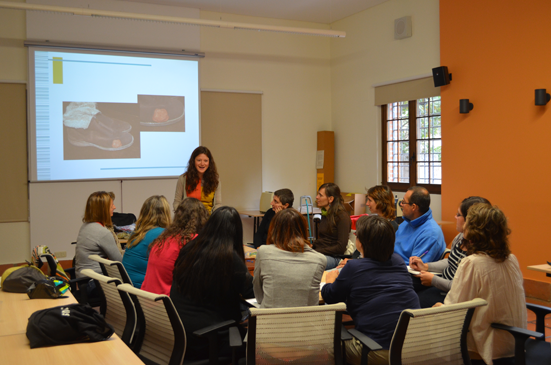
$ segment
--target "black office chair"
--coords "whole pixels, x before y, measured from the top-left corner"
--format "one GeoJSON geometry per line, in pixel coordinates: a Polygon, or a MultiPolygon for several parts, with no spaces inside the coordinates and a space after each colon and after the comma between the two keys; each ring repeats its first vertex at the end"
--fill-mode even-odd
{"type": "MultiPolygon", "coordinates": [[[[64,270],[69,277],[69,284],[73,295],[79,304],[88,304],[92,307],[100,307],[100,313],[105,313],[105,305],[100,295],[89,296],[88,286],[92,280],[91,278],[87,277],[83,277],[77,278],[76,275],[75,262],[75,258],[73,258],[72,263],[72,267],[64,270]]],[[[71,242],[71,244],[76,244],[76,242],[71,242]]],[[[50,266],[51,267],[50,261],[48,261],[50,266]]]]}
{"type": "Polygon", "coordinates": [[[545,341],[545,316],[551,313],[551,308],[543,306],[527,303],[527,308],[536,314],[536,332],[516,327],[503,325],[504,324],[493,323],[492,327],[497,329],[506,330],[514,336],[515,340],[515,365],[536,365],[551,364],[551,344],[545,341]]]}
{"type": "Polygon", "coordinates": [[[211,365],[236,363],[235,352],[233,357],[218,357],[219,331],[230,330],[230,347],[240,347],[242,343],[239,332],[233,320],[223,322],[194,332],[196,336],[209,339],[209,359],[196,361],[185,360],[184,356],[186,349],[186,334],[178,313],[169,296],[147,292],[127,284],[117,285],[117,290],[126,292],[135,300],[134,304],[137,312],[138,325],[142,330],[136,333],[140,347],[135,352],[143,362],[149,365],[165,364],[170,365],[182,365],[182,360],[184,365],[211,365]]]}

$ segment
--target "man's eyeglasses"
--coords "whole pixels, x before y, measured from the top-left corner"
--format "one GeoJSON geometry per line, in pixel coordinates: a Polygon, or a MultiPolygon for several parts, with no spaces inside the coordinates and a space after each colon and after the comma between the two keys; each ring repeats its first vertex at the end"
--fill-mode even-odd
{"type": "Polygon", "coordinates": [[[411,205],[409,206],[416,204],[414,203],[406,202],[403,200],[398,204],[403,205],[411,205]]]}

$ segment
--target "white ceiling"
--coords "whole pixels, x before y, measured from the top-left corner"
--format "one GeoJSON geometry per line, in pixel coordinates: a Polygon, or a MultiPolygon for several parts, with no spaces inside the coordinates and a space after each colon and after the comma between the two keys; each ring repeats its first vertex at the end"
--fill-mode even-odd
{"type": "Polygon", "coordinates": [[[261,17],[294,20],[329,24],[389,0],[125,0],[129,1],[195,8],[206,11],[226,13],[261,17]]]}

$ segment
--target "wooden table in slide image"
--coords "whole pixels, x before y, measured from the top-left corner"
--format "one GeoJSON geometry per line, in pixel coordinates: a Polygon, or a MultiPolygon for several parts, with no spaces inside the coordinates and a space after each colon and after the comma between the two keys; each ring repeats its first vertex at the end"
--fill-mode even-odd
{"type": "Polygon", "coordinates": [[[241,215],[245,215],[249,217],[253,217],[254,221],[253,230],[253,237],[256,232],[260,224],[261,218],[263,218],[265,213],[263,213],[258,210],[243,210],[237,212],[241,215]]]}
{"type": "Polygon", "coordinates": [[[547,264],[543,264],[541,265],[536,265],[528,266],[527,268],[531,270],[538,271],[545,273],[547,277],[551,277],[551,265],[547,264]]]}
{"type": "Polygon", "coordinates": [[[120,364],[131,365],[143,363],[115,333],[109,340],[93,343],[83,343],[30,349],[29,341],[26,336],[26,328],[28,319],[35,311],[57,306],[77,303],[70,292],[67,298],[61,299],[29,299],[27,294],[6,292],[0,291],[0,351],[3,359],[2,363],[9,364],[23,364],[50,363],[87,365],[106,364],[120,364]]]}

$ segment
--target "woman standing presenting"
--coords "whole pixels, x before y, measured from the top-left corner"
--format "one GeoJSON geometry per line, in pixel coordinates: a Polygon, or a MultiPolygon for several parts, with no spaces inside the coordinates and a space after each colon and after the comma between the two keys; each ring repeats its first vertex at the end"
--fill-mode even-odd
{"type": "Polygon", "coordinates": [[[335,183],[326,183],[320,186],[316,199],[317,206],[322,209],[322,217],[318,229],[318,239],[313,242],[313,248],[318,252],[324,254],[327,258],[326,270],[335,268],[341,260],[332,256],[335,255],[342,255],[346,250],[349,238],[349,234],[351,229],[351,220],[349,215],[344,208],[343,199],[341,195],[340,189],[335,183]]]}
{"type": "Polygon", "coordinates": [[[197,199],[203,203],[209,214],[221,204],[221,187],[215,163],[212,155],[209,149],[203,146],[199,146],[193,152],[188,163],[187,171],[179,177],[177,184],[173,205],[173,209],[176,210],[183,199],[187,197],[192,197],[197,199]]]}

